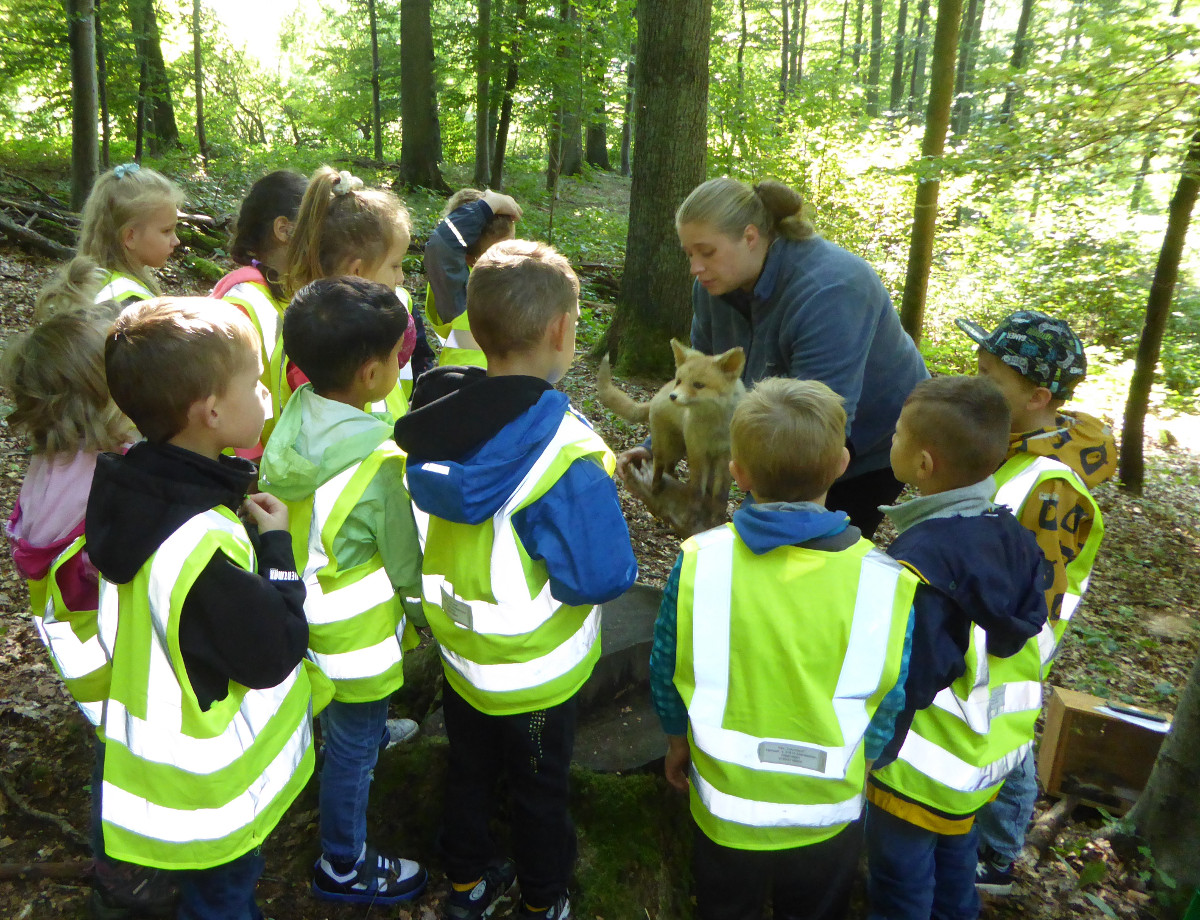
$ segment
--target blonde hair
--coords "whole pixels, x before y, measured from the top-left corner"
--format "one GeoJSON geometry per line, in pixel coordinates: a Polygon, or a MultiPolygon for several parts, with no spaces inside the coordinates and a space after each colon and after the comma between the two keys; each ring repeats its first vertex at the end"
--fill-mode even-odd
{"type": "Polygon", "coordinates": [[[90,257],[81,255],[74,258],[61,268],[39,292],[35,302],[34,320],[40,322],[60,313],[85,307],[93,303],[97,294],[107,281],[108,273],[90,257]]]}
{"type": "Polygon", "coordinates": [[[717,178],[705,182],[692,191],[676,211],[675,220],[677,230],[685,224],[700,223],[708,224],[724,235],[734,238],[740,237],[747,226],[753,225],[768,239],[779,237],[801,241],[814,235],[814,228],[807,216],[805,203],[800,194],[782,183],[772,180],[764,180],[753,186],[730,178],[717,178]]]}
{"type": "Polygon", "coordinates": [[[352,259],[361,258],[367,266],[377,266],[386,256],[400,235],[411,238],[411,219],[407,209],[397,196],[384,190],[363,188],[361,181],[347,172],[339,172],[328,166],[323,166],[314,173],[303,196],[288,249],[284,286],[291,295],[312,281],[336,274],[352,259]]]}
{"type": "Polygon", "coordinates": [[[761,380],[739,404],[732,417],[731,432],[732,457],[750,474],[756,495],[762,500],[781,501],[808,501],[824,495],[840,473],[845,441],[846,416],[842,397],[818,381],[777,377],[761,380]]]}
{"type": "MultiPolygon", "coordinates": [[[[497,214],[493,213],[483,226],[477,239],[465,248],[465,253],[469,264],[498,242],[514,238],[516,219],[508,214],[497,214]]],[[[485,192],[472,188],[463,188],[454,193],[448,201],[441,215],[444,220],[455,210],[471,202],[482,200],[485,196],[485,192]]]]}
{"type": "Polygon", "coordinates": [[[184,200],[184,194],[178,186],[155,170],[130,164],[104,172],[96,182],[83,208],[77,257],[88,257],[104,269],[118,269],[135,277],[156,295],[161,291],[151,272],[132,263],[123,241],[124,232],[146,218],[147,213],[161,206],[168,205],[177,210],[184,200]]]}
{"type": "Polygon", "coordinates": [[[115,315],[111,305],[90,306],[57,314],[30,330],[10,338],[0,361],[0,381],[15,406],[6,421],[29,441],[35,454],[51,454],[115,450],[134,438],[133,426],[111,399],[104,368],[105,335],[115,315]]]}
{"type": "Polygon", "coordinates": [[[104,349],[105,368],[114,401],[130,418],[148,441],[163,443],[187,427],[189,408],[197,401],[224,394],[233,375],[257,365],[261,343],[248,317],[230,303],[199,297],[159,298],[138,302],[123,310],[110,330],[104,349]]]}
{"type": "Polygon", "coordinates": [[[498,243],[487,250],[475,265],[467,284],[467,308],[471,333],[485,355],[503,358],[510,353],[527,351],[542,338],[548,325],[561,314],[569,312],[578,305],[579,282],[567,259],[552,247],[544,243],[522,240],[511,240],[498,243]]]}

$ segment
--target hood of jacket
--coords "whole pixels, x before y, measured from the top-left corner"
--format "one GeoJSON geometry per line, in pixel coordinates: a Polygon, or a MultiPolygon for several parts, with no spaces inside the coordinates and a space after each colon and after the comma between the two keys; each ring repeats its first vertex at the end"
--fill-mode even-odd
{"type": "Polygon", "coordinates": [[[120,584],[129,582],[169,535],[192,516],[222,505],[236,512],[256,475],[254,465],[242,458],[222,456],[218,462],[174,445],[139,442],[123,456],[106,453],[99,456],[89,498],[85,520],[85,534],[90,559],[106,580],[120,584]]]}
{"type": "Polygon", "coordinates": [[[1079,475],[1089,489],[1111,478],[1116,470],[1117,456],[1115,441],[1111,428],[1102,420],[1082,412],[1058,412],[1055,426],[1011,435],[1009,457],[1022,453],[1052,457],[1066,464],[1079,475]]]}
{"type": "Polygon", "coordinates": [[[567,397],[539,378],[516,376],[487,377],[484,372],[472,373],[463,368],[439,368],[422,376],[420,398],[414,393],[414,409],[395,424],[396,441],[409,455],[408,474],[410,494],[419,508],[442,519],[475,525],[492,516],[512,494],[557,431],[570,405],[567,397]]]}
{"type": "Polygon", "coordinates": [[[742,541],[757,555],[762,555],[778,547],[788,545],[804,545],[808,548],[835,551],[845,549],[857,542],[861,535],[859,529],[850,525],[848,516],[844,512],[827,510],[824,506],[810,502],[782,502],[756,503],[750,498],[733,513],[733,525],[742,541]]]}
{"type": "Polygon", "coordinates": [[[303,384],[292,396],[284,408],[264,450],[259,471],[261,487],[285,501],[308,500],[319,487],[344,470],[368,456],[392,435],[392,423],[386,415],[370,414],[354,406],[319,396],[309,384],[303,384]]]}

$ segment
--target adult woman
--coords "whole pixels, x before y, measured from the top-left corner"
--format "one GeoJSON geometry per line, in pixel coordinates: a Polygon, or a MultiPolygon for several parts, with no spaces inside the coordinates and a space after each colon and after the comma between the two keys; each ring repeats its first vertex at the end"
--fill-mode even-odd
{"type": "MultiPolygon", "coordinates": [[[[820,380],[843,397],[847,416],[847,445],[852,455],[850,466],[829,492],[827,506],[846,511],[865,536],[871,537],[883,516],[876,507],[894,500],[903,486],[890,474],[890,442],[903,402],[915,384],[929,375],[918,350],[902,327],[879,277],[864,260],[817,236],[802,214],[803,202],[798,193],[775,181],[764,181],[753,187],[732,179],[722,177],[701,184],[687,197],[676,213],[677,232],[694,277],[692,345],[705,353],[716,354],[739,345],[746,351],[745,383],[777,375],[820,380]]],[[[627,464],[647,455],[640,447],[622,457],[627,464]]]]}

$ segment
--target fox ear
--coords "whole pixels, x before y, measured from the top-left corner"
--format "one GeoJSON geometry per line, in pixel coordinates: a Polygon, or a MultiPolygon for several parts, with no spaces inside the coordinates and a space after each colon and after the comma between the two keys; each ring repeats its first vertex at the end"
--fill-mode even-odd
{"type": "Polygon", "coordinates": [[[673,338],[670,343],[673,351],[676,366],[682,365],[693,351],[678,340],[673,338]]]}
{"type": "Polygon", "coordinates": [[[745,364],[745,354],[743,348],[739,346],[727,351],[716,358],[717,366],[728,376],[732,379],[740,376],[745,364]]]}

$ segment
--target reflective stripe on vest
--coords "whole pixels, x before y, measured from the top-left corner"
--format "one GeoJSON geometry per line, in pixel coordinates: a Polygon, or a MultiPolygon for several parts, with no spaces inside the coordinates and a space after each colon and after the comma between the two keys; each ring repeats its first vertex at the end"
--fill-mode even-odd
{"type": "Polygon", "coordinates": [[[333,546],[351,511],[355,508],[385,462],[404,462],[404,454],[386,442],[365,458],[328,480],[316,490],[307,508],[295,510],[293,540],[305,548],[296,555],[303,560],[302,577],[306,587],[305,613],[310,625],[309,657],[335,684],[335,698],[345,702],[367,702],[385,698],[403,684],[403,638],[407,624],[401,599],[397,596],[378,551],[365,563],[344,570],[333,555],[333,546]],[[306,528],[305,516],[312,515],[306,528]]]}
{"type": "MultiPolygon", "coordinates": [[[[447,524],[431,516],[426,525],[426,565],[423,572],[424,604],[452,683],[477,708],[494,714],[527,711],[556,704],[574,693],[578,686],[547,691],[545,686],[566,677],[597,654],[601,611],[596,607],[572,607],[555,598],[543,564],[529,559],[520,546],[511,520],[515,513],[545,493],[558,477],[553,472],[563,455],[600,456],[609,472],[613,468],[612,454],[588,424],[568,410],[556,432],[518,486],[487,523],[460,526],[450,536],[457,541],[449,571],[434,570],[430,559],[446,557],[429,552],[437,527],[447,524]],[[473,548],[479,557],[489,541],[491,551],[486,561],[489,599],[469,596],[457,588],[454,566],[471,566],[473,548]],[[578,625],[551,646],[535,634],[550,627],[569,611],[579,619],[578,625]],[[481,662],[477,637],[494,639],[494,654],[502,660],[481,662]],[[531,581],[542,584],[534,594],[530,587],[531,581]],[[476,540],[472,548],[465,538],[469,535],[476,540]]],[[[424,471],[445,475],[447,467],[433,462],[421,465],[424,471]]]]}
{"type": "MultiPolygon", "coordinates": [[[[733,672],[733,641],[762,637],[751,622],[761,605],[745,594],[749,570],[737,558],[749,552],[729,524],[694,537],[685,543],[679,600],[681,648],[675,679],[687,703],[692,756],[693,815],[709,837],[726,846],[747,845],[766,829],[775,829],[768,842],[783,847],[822,840],[862,813],[865,766],[863,739],[878,704],[897,679],[916,577],[864,542],[840,553],[824,553],[780,546],[770,563],[797,571],[809,566],[819,571],[830,565],[844,567],[848,578],[858,574],[852,601],[847,595],[826,611],[831,629],[846,628],[845,648],[835,676],[830,666],[827,687],[820,687],[821,674],[807,677],[822,698],[813,702],[816,728],[808,737],[771,735],[727,728],[733,672]],[[822,732],[843,742],[834,746],[811,740],[822,732]]],[[[733,705],[745,721],[749,701],[738,698],[733,705]]],[[[771,675],[782,663],[763,653],[771,675]]],[[[757,724],[766,728],[770,720],[757,719],[757,724]]]]}
{"type": "Polygon", "coordinates": [[[263,352],[268,361],[275,348],[275,344],[278,338],[281,317],[277,306],[262,285],[251,282],[243,282],[236,285],[224,295],[223,299],[246,307],[261,339],[263,352]]]}
{"type": "MultiPolygon", "coordinates": [[[[971,691],[966,698],[959,698],[950,687],[943,688],[934,699],[933,705],[960,719],[977,734],[986,734],[993,719],[1001,714],[1040,710],[1042,699],[1042,686],[1040,680],[1020,680],[1009,682],[990,689],[991,677],[990,656],[984,655],[978,659],[971,691]]],[[[981,626],[974,625],[972,640],[976,649],[986,649],[986,633],[981,626]]]]}
{"type": "Polygon", "coordinates": [[[192,583],[216,553],[223,553],[234,565],[254,571],[253,550],[243,526],[228,509],[218,508],[193,516],[167,538],[129,584],[101,582],[99,620],[101,641],[113,660],[112,686],[105,713],[106,753],[102,803],[106,852],[112,857],[150,866],[178,869],[203,868],[224,864],[259,845],[310,776],[313,759],[311,721],[312,689],[305,668],[299,665],[277,686],[255,691],[230,681],[227,696],[201,711],[190,685],[178,646],[179,613],[192,583]]]}
{"type": "Polygon", "coordinates": [[[57,573],[64,564],[82,552],[85,539],[81,536],[66,548],[52,564],[45,579],[42,611],[33,613],[35,626],[68,690],[83,713],[94,726],[101,724],[105,699],[108,695],[111,668],[97,633],[97,610],[74,611],[67,607],[58,586],[57,573]]]}
{"type": "Polygon", "coordinates": [[[108,282],[96,293],[94,302],[98,304],[110,300],[121,302],[131,299],[142,300],[151,298],[153,294],[143,283],[132,277],[123,273],[115,272],[110,272],[108,282]]]}

